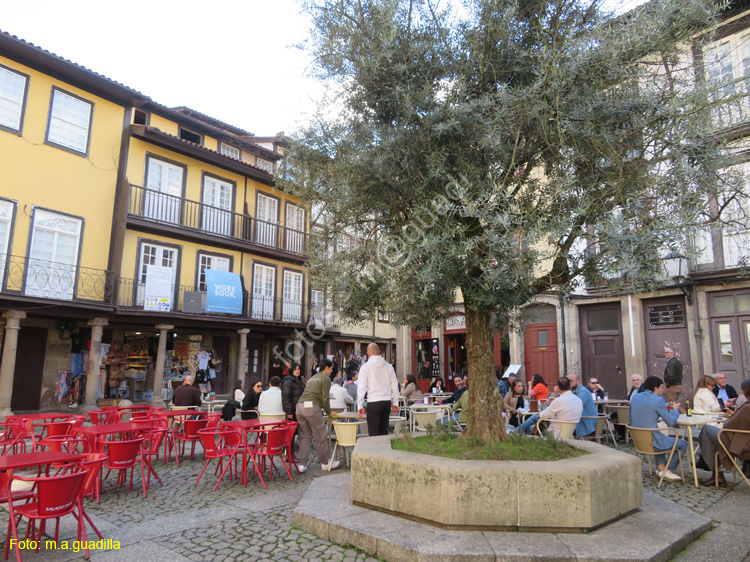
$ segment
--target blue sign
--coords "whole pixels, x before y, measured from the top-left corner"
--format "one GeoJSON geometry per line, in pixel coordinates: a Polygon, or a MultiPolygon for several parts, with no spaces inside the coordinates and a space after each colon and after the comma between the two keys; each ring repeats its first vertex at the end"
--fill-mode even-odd
{"type": "Polygon", "coordinates": [[[206,311],[233,314],[242,314],[242,306],[243,304],[241,280],[239,274],[227,272],[206,269],[205,271],[207,294],[206,307],[206,311]]]}

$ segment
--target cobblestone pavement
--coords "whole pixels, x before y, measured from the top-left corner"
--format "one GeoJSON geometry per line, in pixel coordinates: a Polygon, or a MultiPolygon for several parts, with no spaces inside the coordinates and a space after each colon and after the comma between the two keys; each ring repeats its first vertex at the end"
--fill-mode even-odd
{"type": "MultiPolygon", "coordinates": [[[[139,476],[136,472],[132,491],[117,488],[114,474],[105,480],[100,504],[87,502],[87,511],[107,539],[120,541],[121,550],[92,551],[92,561],[158,560],[163,561],[228,561],[253,560],[294,561],[375,562],[374,558],[354,549],[334,544],[293,528],[293,510],[313,479],[324,474],[315,463],[307,474],[294,475],[294,481],[290,482],[285,472],[275,473],[265,490],[256,477],[251,478],[246,489],[239,480],[226,478],[214,493],[213,488],[217,478],[213,473],[214,460],[196,487],[194,482],[203,465],[198,447],[195,460],[184,459],[178,469],[173,461],[165,465],[160,461],[154,465],[165,486],[160,485],[153,478],[147,498],[143,498],[139,476]]],[[[644,485],[649,490],[700,513],[707,511],[728,494],[732,494],[733,486],[721,489],[694,486],[688,483],[665,483],[657,490],[657,476],[648,474],[648,466],[644,463],[644,485]]],[[[83,560],[79,553],[58,550],[24,554],[27,561],[83,560]]],[[[70,519],[62,529],[62,536],[71,539],[76,531],[70,519]]],[[[633,451],[632,445],[620,445],[620,450],[633,451]]],[[[737,561],[744,560],[744,553],[737,561]]]]}

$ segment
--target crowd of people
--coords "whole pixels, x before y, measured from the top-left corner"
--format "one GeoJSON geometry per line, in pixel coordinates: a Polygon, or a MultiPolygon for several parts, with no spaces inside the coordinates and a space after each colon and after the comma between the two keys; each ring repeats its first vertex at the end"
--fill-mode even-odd
{"type": "MultiPolygon", "coordinates": [[[[242,419],[269,416],[294,420],[298,423],[300,471],[306,472],[313,443],[323,468],[329,470],[339,466],[339,462],[329,458],[328,431],[323,414],[330,416],[347,409],[356,409],[360,415],[366,415],[369,436],[388,434],[390,414],[398,411],[400,398],[409,403],[423,402],[424,396],[414,375],[408,374],[399,382],[393,367],[382,356],[377,343],[368,345],[366,360],[353,355],[341,371],[337,362],[322,357],[315,360],[310,378],[305,382],[300,363],[290,363],[283,377],[272,376],[265,391],[259,378],[250,379],[246,392],[240,379],[235,383],[232,398],[225,407],[225,419],[231,419],[239,409],[242,419]]],[[[533,374],[527,385],[509,369],[503,376],[497,369],[497,386],[508,431],[535,433],[539,420],[546,422],[550,430],[558,437],[564,423],[575,424],[574,437],[591,437],[595,435],[598,419],[604,412],[601,402],[607,395],[597,377],[590,377],[585,386],[576,372],[560,378],[551,390],[540,374],[533,374]],[[540,407],[537,413],[530,414],[528,400],[535,400],[540,407]]],[[[630,403],[629,422],[633,427],[652,429],[674,426],[685,408],[681,402],[683,367],[672,348],[667,347],[664,354],[667,359],[664,377],[631,375],[632,385],[625,396],[630,403]]],[[[692,412],[699,414],[735,413],[723,424],[724,428],[750,430],[750,380],[742,382],[740,394],[727,382],[724,374],[718,373],[711,376],[700,376],[692,402],[692,412]]],[[[441,422],[466,422],[468,406],[468,372],[453,376],[454,392],[447,393],[444,381],[429,370],[427,361],[424,373],[420,372],[420,378],[432,377],[428,392],[443,397],[438,402],[454,405],[453,418],[446,416],[441,422]]],[[[698,439],[701,452],[698,467],[713,473],[703,483],[724,482],[721,467],[716,466],[717,453],[721,465],[728,469],[732,465],[719,443],[720,424],[710,423],[703,428],[698,439]]],[[[670,451],[675,443],[681,457],[675,454],[668,462],[666,453],[657,455],[657,474],[669,481],[681,480],[674,472],[688,445],[684,440],[654,430],[653,443],[656,451],[670,451]]],[[[190,377],[186,377],[183,386],[175,391],[175,405],[200,405],[200,394],[196,392],[190,377]]],[[[722,437],[732,454],[750,455],[750,434],[730,434],[722,437]]],[[[619,438],[624,439],[625,426],[615,423],[619,438]]],[[[750,475],[750,464],[746,461],[742,471],[750,475]]],[[[615,412],[611,421],[618,422],[615,412]]]]}

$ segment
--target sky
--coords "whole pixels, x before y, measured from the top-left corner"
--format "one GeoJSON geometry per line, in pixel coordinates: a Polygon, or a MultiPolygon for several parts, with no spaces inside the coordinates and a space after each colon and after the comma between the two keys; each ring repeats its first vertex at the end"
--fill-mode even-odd
{"type": "MultiPolygon", "coordinates": [[[[321,95],[321,86],[309,76],[310,62],[308,55],[293,46],[306,40],[310,26],[298,0],[224,0],[216,4],[191,0],[131,0],[122,3],[93,0],[3,2],[0,29],[23,39],[134,89],[169,107],[186,106],[261,136],[270,136],[282,131],[288,134],[308,122],[321,95]]],[[[645,0],[605,0],[606,7],[619,11],[631,9],[645,0]]]]}

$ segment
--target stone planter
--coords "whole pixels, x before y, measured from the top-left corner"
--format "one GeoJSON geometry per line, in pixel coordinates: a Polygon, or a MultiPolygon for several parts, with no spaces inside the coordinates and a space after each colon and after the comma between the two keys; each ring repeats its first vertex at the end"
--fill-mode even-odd
{"type": "Polygon", "coordinates": [[[358,440],[352,456],[351,479],[351,499],[354,504],[446,528],[559,532],[587,532],[621,517],[639,508],[643,500],[640,458],[587,441],[569,441],[570,445],[587,450],[588,455],[557,461],[466,461],[392,450],[389,435],[358,440]]]}

